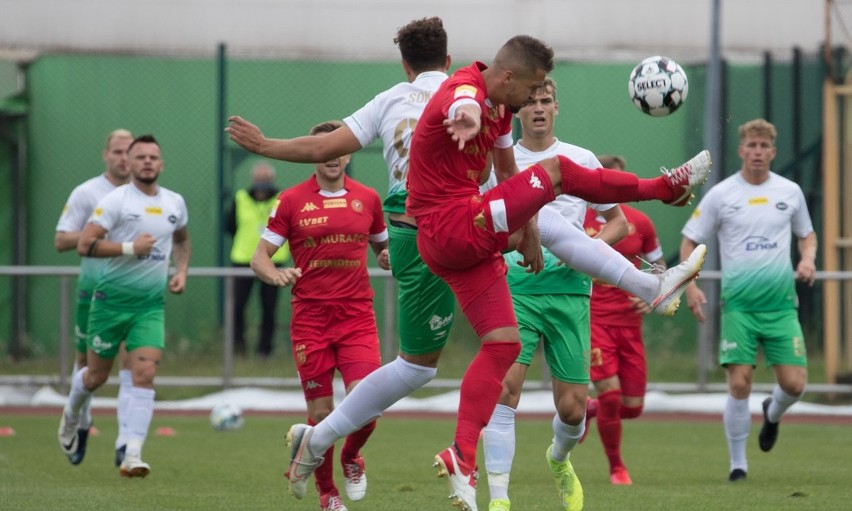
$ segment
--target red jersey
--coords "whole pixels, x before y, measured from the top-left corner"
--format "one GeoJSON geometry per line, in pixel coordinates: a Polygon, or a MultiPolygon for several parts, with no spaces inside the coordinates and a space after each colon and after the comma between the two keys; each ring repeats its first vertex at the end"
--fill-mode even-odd
{"type": "Polygon", "coordinates": [[[281,192],[268,222],[267,229],[289,241],[295,267],[302,269],[302,276],[292,288],[293,301],[313,300],[372,299],[373,293],[367,270],[367,241],[384,241],[387,237],[380,198],[376,191],[349,178],[344,178],[344,194],[331,196],[321,190],[314,175],[306,181],[281,192]]]}
{"type": "MultiPolygon", "coordinates": [[[[664,256],[653,224],[647,215],[622,203],[621,208],[628,222],[628,234],[612,247],[639,268],[641,264],[640,257],[650,263],[664,256]]],[[[629,299],[630,294],[613,285],[595,279],[591,299],[591,322],[602,320],[609,324],[621,326],[641,326],[643,315],[636,313],[629,299]]],[[[600,231],[603,223],[598,220],[596,211],[587,208],[584,224],[586,233],[593,237],[600,231]]]]}
{"type": "Polygon", "coordinates": [[[416,216],[440,210],[447,199],[471,197],[479,194],[480,176],[485,167],[488,153],[492,150],[498,137],[512,132],[512,114],[501,105],[495,107],[486,101],[487,93],[481,71],[487,67],[479,61],[470,66],[457,70],[432,96],[416,125],[411,144],[407,184],[408,194],[406,209],[408,215],[416,216]],[[476,102],[481,110],[481,131],[459,151],[458,145],[447,133],[442,121],[448,118],[452,105],[476,102]]]}

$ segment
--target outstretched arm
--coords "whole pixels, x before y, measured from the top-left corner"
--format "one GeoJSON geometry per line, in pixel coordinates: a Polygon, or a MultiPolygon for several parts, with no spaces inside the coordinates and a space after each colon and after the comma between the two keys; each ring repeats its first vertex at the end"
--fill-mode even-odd
{"type": "Polygon", "coordinates": [[[447,133],[451,136],[452,140],[458,143],[458,150],[462,150],[466,142],[474,138],[479,132],[481,128],[480,109],[477,104],[468,103],[460,106],[456,109],[453,116],[443,121],[447,133]]]}
{"type": "Polygon", "coordinates": [[[233,141],[250,152],[273,159],[298,163],[322,163],[347,154],[351,154],[361,149],[360,142],[346,125],[325,135],[306,136],[289,139],[274,139],[266,138],[258,127],[246,120],[238,116],[228,117],[229,125],[225,130],[233,141]]]}

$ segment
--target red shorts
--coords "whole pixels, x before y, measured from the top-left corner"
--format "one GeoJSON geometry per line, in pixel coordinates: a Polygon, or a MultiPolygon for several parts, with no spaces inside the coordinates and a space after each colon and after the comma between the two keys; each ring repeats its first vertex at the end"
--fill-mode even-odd
{"type": "Polygon", "coordinates": [[[306,400],[333,395],[332,383],[335,369],[340,371],[345,386],[363,378],[381,365],[380,346],[372,300],[354,300],[350,301],[304,301],[294,302],[290,331],[293,355],[306,400]]]}
{"type": "Polygon", "coordinates": [[[646,359],[642,339],[641,327],[632,327],[614,326],[598,321],[592,321],[591,328],[591,360],[590,375],[593,382],[616,376],[618,376],[623,395],[631,397],[644,397],[646,389],[647,379],[646,359]]]}
{"type": "Polygon", "coordinates": [[[507,248],[509,234],[521,228],[541,207],[554,199],[551,179],[541,167],[535,166],[497,185],[482,196],[475,195],[468,198],[448,200],[442,210],[417,217],[418,231],[417,242],[420,255],[431,271],[446,281],[477,334],[481,336],[496,328],[517,325],[505,276],[506,268],[501,251],[507,248]]]}

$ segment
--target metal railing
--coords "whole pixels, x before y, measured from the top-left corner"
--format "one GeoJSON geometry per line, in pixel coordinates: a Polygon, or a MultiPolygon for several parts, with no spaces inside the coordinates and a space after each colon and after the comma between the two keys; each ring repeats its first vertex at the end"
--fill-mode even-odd
{"type": "MultiPolygon", "coordinates": [[[[223,366],[222,375],[218,377],[201,377],[157,376],[157,385],[178,387],[205,386],[226,388],[244,386],[301,388],[298,378],[252,377],[234,377],[234,361],[233,314],[234,297],[233,293],[234,279],[238,277],[256,277],[249,268],[211,267],[190,267],[189,278],[224,278],[224,327],[223,366]]],[[[79,266],[0,266],[0,276],[51,276],[60,278],[59,309],[59,365],[59,375],[0,375],[0,384],[11,385],[55,385],[64,393],[70,381],[70,368],[72,364],[72,344],[69,333],[71,304],[70,293],[72,281],[79,273],[79,266]]],[[[395,328],[396,305],[395,296],[395,285],[390,272],[372,267],[368,271],[370,278],[383,280],[385,298],[381,340],[382,360],[389,360],[396,355],[398,349],[395,328]]],[[[648,389],[670,392],[724,392],[728,388],[724,383],[708,383],[699,375],[698,381],[693,383],[648,382],[648,389]]],[[[852,394],[852,384],[826,384],[808,383],[808,392],[852,394]]],[[[817,280],[852,280],[852,272],[817,272],[817,280]]],[[[426,387],[450,389],[459,389],[460,379],[434,379],[426,387]]],[[[524,388],[549,388],[551,383],[544,373],[540,382],[527,381],[524,388]]],[[[705,270],[701,274],[702,280],[719,280],[722,272],[705,270]]],[[[699,368],[705,363],[706,346],[698,346],[699,368]]],[[[753,390],[771,392],[772,384],[753,384],[753,390]]],[[[710,342],[707,335],[698,335],[703,343],[710,342]]],[[[110,377],[109,384],[119,383],[115,377],[110,377]]]]}

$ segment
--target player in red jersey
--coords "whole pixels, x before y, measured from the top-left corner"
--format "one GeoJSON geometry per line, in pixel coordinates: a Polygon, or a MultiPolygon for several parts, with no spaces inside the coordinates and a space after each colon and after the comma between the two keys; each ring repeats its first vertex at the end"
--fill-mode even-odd
{"type": "MultiPolygon", "coordinates": [[[[440,87],[426,108],[415,131],[410,157],[407,212],[418,220],[418,247],[429,268],[447,281],[481,341],[481,348],[463,377],[454,446],[435,457],[442,472],[449,474],[452,490],[467,507],[475,509],[475,480],[469,476],[474,472],[479,433],[487,423],[501,391],[501,380],[519,352],[519,337],[500,250],[515,245],[533,271],[540,269],[541,255],[535,213],[562,192],[596,203],[606,203],[658,199],[678,206],[687,203],[693,188],[705,181],[711,164],[705,151],[680,168],[657,179],[641,180],[629,173],[581,167],[564,156],[549,158],[519,174],[514,161],[511,132],[512,113],[519,111],[552,68],[553,50],[534,38],[519,35],[503,45],[490,68],[479,62],[458,71],[440,87]],[[500,185],[480,196],[477,189],[490,152],[500,185]]],[[[552,215],[538,217],[542,245],[564,261],[570,258],[571,245],[560,231],[573,228],[565,222],[555,221],[552,215]]],[[[670,296],[679,295],[701,266],[704,250],[694,256],[691,269],[679,275],[670,296]]],[[[643,291],[644,300],[659,306],[661,299],[647,296],[660,290],[643,291]]],[[[553,461],[569,466],[564,452],[559,460],[553,452],[553,461]]],[[[624,272],[625,277],[637,278],[635,273],[624,272]]]]}
{"type": "MultiPolygon", "coordinates": [[[[430,270],[447,282],[482,341],[481,349],[463,377],[454,447],[444,450],[434,459],[440,475],[449,475],[452,504],[463,511],[476,511],[476,450],[480,432],[488,422],[501,391],[501,380],[519,352],[519,334],[505,277],[501,248],[517,247],[533,272],[542,267],[541,246],[545,246],[561,260],[571,265],[577,231],[553,209],[543,208],[536,224],[535,213],[562,192],[596,203],[659,199],[674,205],[686,205],[695,188],[706,181],[711,166],[707,151],[656,179],[639,180],[635,175],[602,169],[587,169],[563,157],[546,159],[519,176],[512,151],[511,118],[543,83],[547,72],[553,68],[553,50],[530,36],[516,36],[499,50],[491,67],[478,62],[453,74],[433,95],[420,118],[412,140],[409,163],[407,215],[417,217],[417,249],[430,270]],[[500,184],[482,196],[477,189],[491,153],[500,184]]],[[[297,423],[287,434],[291,449],[290,488],[294,495],[304,495],[306,481],[321,461],[319,454],[352,427],[374,417],[430,380],[442,351],[438,349],[409,357],[391,375],[376,370],[339,405],[327,423],[314,427],[297,423]]],[[[698,274],[707,247],[697,246],[693,256],[660,277],[640,272],[615,252],[591,262],[590,276],[603,276],[650,302],[659,313],[673,314],[685,286],[698,274]]],[[[562,452],[563,457],[550,465],[569,466],[562,452]]],[[[563,480],[561,467],[556,482],[563,480]]]]}
{"type": "MultiPolygon", "coordinates": [[[[381,268],[388,270],[388,234],[383,217],[381,200],[376,191],[347,177],[344,172],[350,157],[346,155],[315,166],[317,171],[309,180],[281,192],[252,260],[251,267],[263,281],[278,286],[293,285],[291,333],[292,350],[307,403],[309,424],[316,425],[334,409],[332,381],[335,369],[339,370],[348,393],[365,376],[380,366],[380,347],[373,305],[373,293],[367,270],[367,247],[369,243],[381,268]],[[294,263],[294,268],[277,268],[270,257],[288,240],[294,263]]],[[[367,482],[360,450],[377,425],[373,420],[346,437],[341,453],[347,495],[352,500],[359,500],[365,496],[367,482]]],[[[323,461],[316,470],[316,484],[322,510],[346,511],[333,480],[333,445],[323,453],[323,461]]],[[[328,134],[343,125],[338,120],[316,125],[309,134],[328,134]]]]}
{"type": "MultiPolygon", "coordinates": [[[[591,345],[590,370],[597,397],[588,401],[586,417],[587,424],[593,417],[597,417],[598,430],[610,467],[610,478],[613,485],[631,485],[632,481],[621,457],[622,427],[621,420],[636,418],[642,413],[647,382],[646,359],[642,336],[642,316],[650,312],[648,304],[627,292],[612,285],[596,279],[594,283],[591,301],[591,345]]],[[[653,223],[647,215],[627,205],[621,205],[629,226],[628,235],[612,247],[639,268],[642,261],[648,261],[653,271],[662,272],[666,266],[663,251],[658,240],[653,223]]],[[[595,236],[606,222],[595,210],[587,209],[584,225],[588,235],[595,236]]],[[[600,161],[605,168],[625,170],[625,160],[617,156],[598,156],[600,161]]]]}

